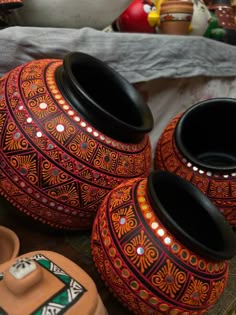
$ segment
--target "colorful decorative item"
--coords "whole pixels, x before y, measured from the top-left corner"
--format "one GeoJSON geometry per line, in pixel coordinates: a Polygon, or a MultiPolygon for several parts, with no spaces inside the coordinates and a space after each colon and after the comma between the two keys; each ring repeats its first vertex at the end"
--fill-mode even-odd
{"type": "Polygon", "coordinates": [[[169,171],[181,176],[188,180],[198,187],[202,192],[208,196],[211,200],[220,210],[232,226],[236,226],[236,156],[234,139],[229,135],[233,134],[234,118],[236,110],[236,100],[228,98],[215,98],[203,101],[192,106],[186,111],[178,115],[167,125],[158,142],[155,154],[155,168],[169,171]]]}
{"type": "Polygon", "coordinates": [[[59,228],[76,229],[85,229],[90,228],[99,205],[109,191],[126,179],[143,176],[149,172],[151,165],[151,147],[148,133],[153,127],[153,118],[151,112],[141,96],[134,87],[114,70],[98,59],[83,53],[71,53],[65,57],[64,61],[47,59],[33,61],[18,67],[5,75],[0,81],[0,167],[1,171],[0,180],[1,193],[15,206],[20,210],[43,223],[59,228]]]}
{"type": "Polygon", "coordinates": [[[18,237],[15,233],[15,232],[8,228],[3,226],[0,226],[0,265],[12,259],[13,259],[18,255],[20,247],[20,242],[18,237]]]}
{"type": "Polygon", "coordinates": [[[161,32],[165,34],[180,35],[186,35],[189,33],[190,29],[190,24],[192,19],[193,13],[193,3],[192,1],[182,0],[167,0],[163,2],[162,3],[160,7],[160,28],[161,32]]]}
{"type": "Polygon", "coordinates": [[[203,36],[208,28],[212,18],[211,14],[203,0],[193,0],[193,14],[191,22],[191,28],[189,34],[190,35],[192,35],[203,36]]]}
{"type": "Polygon", "coordinates": [[[23,6],[23,1],[21,0],[0,0],[0,11],[3,10],[9,10],[19,8],[23,6]]]}
{"type": "Polygon", "coordinates": [[[62,255],[48,251],[41,251],[39,252],[31,252],[21,256],[16,260],[0,265],[0,289],[1,293],[0,306],[1,314],[9,314],[13,315],[24,314],[60,314],[77,315],[78,312],[84,315],[108,315],[99,295],[93,281],[86,272],[74,263],[62,255]]]}
{"type": "Polygon", "coordinates": [[[159,32],[158,24],[160,17],[156,9],[155,2],[148,0],[133,0],[132,2],[120,16],[112,23],[113,30],[121,32],[128,32],[149,33],[154,33],[159,32]]]}
{"type": "Polygon", "coordinates": [[[214,305],[221,295],[227,282],[229,265],[228,260],[236,254],[236,237],[230,226],[218,210],[202,192],[186,180],[172,173],[163,171],[150,172],[148,178],[135,179],[124,182],[107,195],[98,212],[94,224],[92,234],[92,253],[94,261],[104,281],[117,298],[136,315],[150,314],[201,315],[214,305]]]}

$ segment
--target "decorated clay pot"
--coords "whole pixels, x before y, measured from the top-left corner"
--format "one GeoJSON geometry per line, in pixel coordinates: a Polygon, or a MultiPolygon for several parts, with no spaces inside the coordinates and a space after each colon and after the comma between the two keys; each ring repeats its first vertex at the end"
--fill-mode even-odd
{"type": "Polygon", "coordinates": [[[86,272],[74,263],[65,257],[54,252],[46,251],[41,251],[37,252],[31,252],[21,256],[17,260],[13,260],[0,266],[0,290],[1,294],[0,305],[1,314],[9,314],[13,315],[26,314],[62,314],[75,315],[79,314],[88,315],[107,315],[107,312],[96,289],[96,285],[86,272]]]}
{"type": "Polygon", "coordinates": [[[100,60],[83,53],[71,53],[65,57],[64,61],[47,59],[34,61],[23,65],[6,74],[0,81],[0,171],[0,186],[1,192],[12,204],[25,213],[45,223],[58,228],[83,229],[91,227],[95,215],[99,205],[108,192],[123,181],[127,179],[141,176],[149,172],[151,164],[151,149],[149,137],[147,133],[152,129],[153,119],[151,112],[141,96],[134,87],[115,71],[100,60]]]}
{"type": "Polygon", "coordinates": [[[231,29],[235,31],[236,31],[236,23],[235,23],[233,7],[231,5],[231,1],[229,0],[212,0],[208,6],[209,10],[212,12],[213,16],[215,16],[217,17],[218,25],[223,28],[227,30],[227,29],[231,29]]]}
{"type": "Polygon", "coordinates": [[[193,14],[193,2],[191,1],[178,0],[176,1],[172,0],[168,0],[164,2],[163,2],[160,7],[160,28],[161,32],[165,34],[182,35],[186,35],[189,33],[189,29],[193,14]]]}
{"type": "Polygon", "coordinates": [[[105,282],[123,304],[137,315],[150,314],[200,315],[209,309],[219,298],[222,293],[227,282],[228,274],[228,261],[236,252],[236,237],[228,223],[209,199],[196,187],[184,179],[172,173],[163,171],[150,172],[148,178],[140,178],[128,181],[115,188],[106,198],[102,204],[95,220],[92,235],[92,252],[95,263],[105,282]]]}
{"type": "Polygon", "coordinates": [[[126,9],[115,21],[113,24],[113,30],[121,32],[128,32],[149,33],[156,33],[158,28],[159,17],[154,2],[147,0],[134,0],[126,9]]]}
{"type": "Polygon", "coordinates": [[[23,6],[23,1],[21,0],[0,0],[0,10],[4,9],[9,10],[19,8],[23,6]]]}
{"type": "Polygon", "coordinates": [[[0,265],[14,258],[18,255],[20,246],[19,238],[18,237],[15,233],[15,232],[10,229],[3,226],[0,226],[0,265]]]}
{"type": "Polygon", "coordinates": [[[173,172],[181,176],[190,181],[209,197],[212,201],[222,212],[232,226],[236,226],[236,156],[234,139],[231,135],[233,134],[234,118],[236,111],[236,100],[228,98],[214,98],[196,104],[192,106],[186,111],[178,115],[167,125],[158,142],[155,154],[155,168],[166,170],[173,172]]]}

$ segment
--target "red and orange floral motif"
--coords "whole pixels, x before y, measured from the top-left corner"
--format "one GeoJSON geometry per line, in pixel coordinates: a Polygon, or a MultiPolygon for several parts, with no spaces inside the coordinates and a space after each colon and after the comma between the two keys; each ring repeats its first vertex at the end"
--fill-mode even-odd
{"type": "Polygon", "coordinates": [[[141,233],[134,237],[129,243],[125,244],[124,249],[125,254],[129,257],[134,265],[143,273],[158,259],[159,254],[157,250],[154,246],[150,239],[145,234],[143,230],[141,230],[141,233]]]}
{"type": "Polygon", "coordinates": [[[209,289],[209,284],[198,279],[192,279],[188,287],[187,287],[186,291],[181,300],[184,304],[187,304],[195,306],[200,306],[205,304],[208,295],[209,289]]]}
{"type": "Polygon", "coordinates": [[[171,298],[175,298],[180,289],[181,289],[187,278],[186,273],[182,271],[176,266],[168,259],[167,259],[166,263],[152,278],[152,283],[156,286],[160,288],[165,294],[170,295],[171,298]]]}
{"type": "Polygon", "coordinates": [[[132,205],[127,206],[129,207],[123,207],[119,209],[112,213],[112,220],[114,227],[115,230],[118,236],[118,238],[120,238],[128,232],[129,232],[133,229],[136,228],[138,223],[136,217],[135,219],[135,214],[134,214],[132,205]]]}

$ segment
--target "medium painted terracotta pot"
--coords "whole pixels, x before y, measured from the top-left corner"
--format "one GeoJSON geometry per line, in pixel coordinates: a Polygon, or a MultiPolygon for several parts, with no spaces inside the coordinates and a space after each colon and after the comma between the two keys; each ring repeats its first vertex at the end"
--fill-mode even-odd
{"type": "Polygon", "coordinates": [[[155,157],[155,168],[160,169],[167,170],[183,177],[191,182],[210,198],[215,205],[219,208],[232,226],[236,226],[236,159],[235,142],[233,136],[234,116],[236,113],[236,100],[228,98],[214,98],[196,104],[192,106],[186,111],[178,115],[168,124],[160,137],[156,148],[155,157]]]}
{"type": "Polygon", "coordinates": [[[38,315],[39,314],[62,314],[75,315],[79,314],[88,315],[107,315],[107,312],[99,295],[95,284],[87,273],[69,259],[57,253],[49,251],[37,251],[22,255],[0,266],[0,290],[1,294],[0,305],[1,314],[9,314],[13,315],[26,314],[38,315]]]}
{"type": "Polygon", "coordinates": [[[106,197],[99,210],[95,219],[92,234],[92,252],[94,261],[103,279],[110,289],[120,301],[137,315],[149,314],[188,315],[199,315],[207,311],[219,298],[222,293],[227,282],[228,274],[228,261],[236,252],[236,237],[229,224],[215,206],[202,192],[189,182],[177,175],[164,171],[150,172],[148,178],[141,178],[130,180],[118,186],[106,197]]]}
{"type": "Polygon", "coordinates": [[[153,119],[151,112],[141,96],[133,86],[115,71],[103,62],[91,56],[81,53],[71,53],[65,57],[64,61],[47,59],[34,61],[23,65],[6,74],[0,81],[0,171],[0,185],[1,193],[16,207],[32,217],[57,228],[80,229],[90,228],[99,205],[109,191],[126,179],[140,176],[148,173],[151,166],[151,148],[148,132],[152,129],[153,119]]]}
{"type": "Polygon", "coordinates": [[[23,6],[23,1],[21,0],[0,0],[0,10],[3,9],[9,10],[19,8],[23,6]]]}
{"type": "Polygon", "coordinates": [[[179,0],[174,1],[172,0],[168,0],[164,2],[163,2],[160,7],[160,28],[161,32],[165,34],[182,35],[187,35],[189,31],[189,29],[193,14],[193,2],[191,1],[179,0]]]}

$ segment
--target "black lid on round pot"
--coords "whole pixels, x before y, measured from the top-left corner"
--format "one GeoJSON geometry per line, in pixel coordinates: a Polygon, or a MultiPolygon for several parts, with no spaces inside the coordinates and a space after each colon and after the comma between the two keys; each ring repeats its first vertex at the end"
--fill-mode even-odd
{"type": "Polygon", "coordinates": [[[213,98],[195,104],[183,113],[178,122],[175,129],[174,138],[177,147],[183,157],[194,165],[204,170],[214,171],[216,173],[231,173],[236,172],[236,153],[235,136],[236,99],[230,98],[213,98]]]}
{"type": "Polygon", "coordinates": [[[69,103],[89,122],[96,128],[117,140],[132,143],[138,143],[153,127],[153,116],[148,106],[144,101],[143,97],[139,93],[126,79],[104,62],[94,57],[84,53],[78,52],[67,54],[63,61],[63,66],[59,67],[56,72],[56,81],[60,90],[69,103]]]}
{"type": "Polygon", "coordinates": [[[232,258],[236,253],[236,235],[231,227],[220,212],[208,198],[198,188],[188,181],[176,174],[165,171],[154,171],[149,174],[147,182],[147,191],[150,202],[157,216],[163,224],[173,236],[189,249],[203,257],[214,260],[227,260],[232,258]]]}

